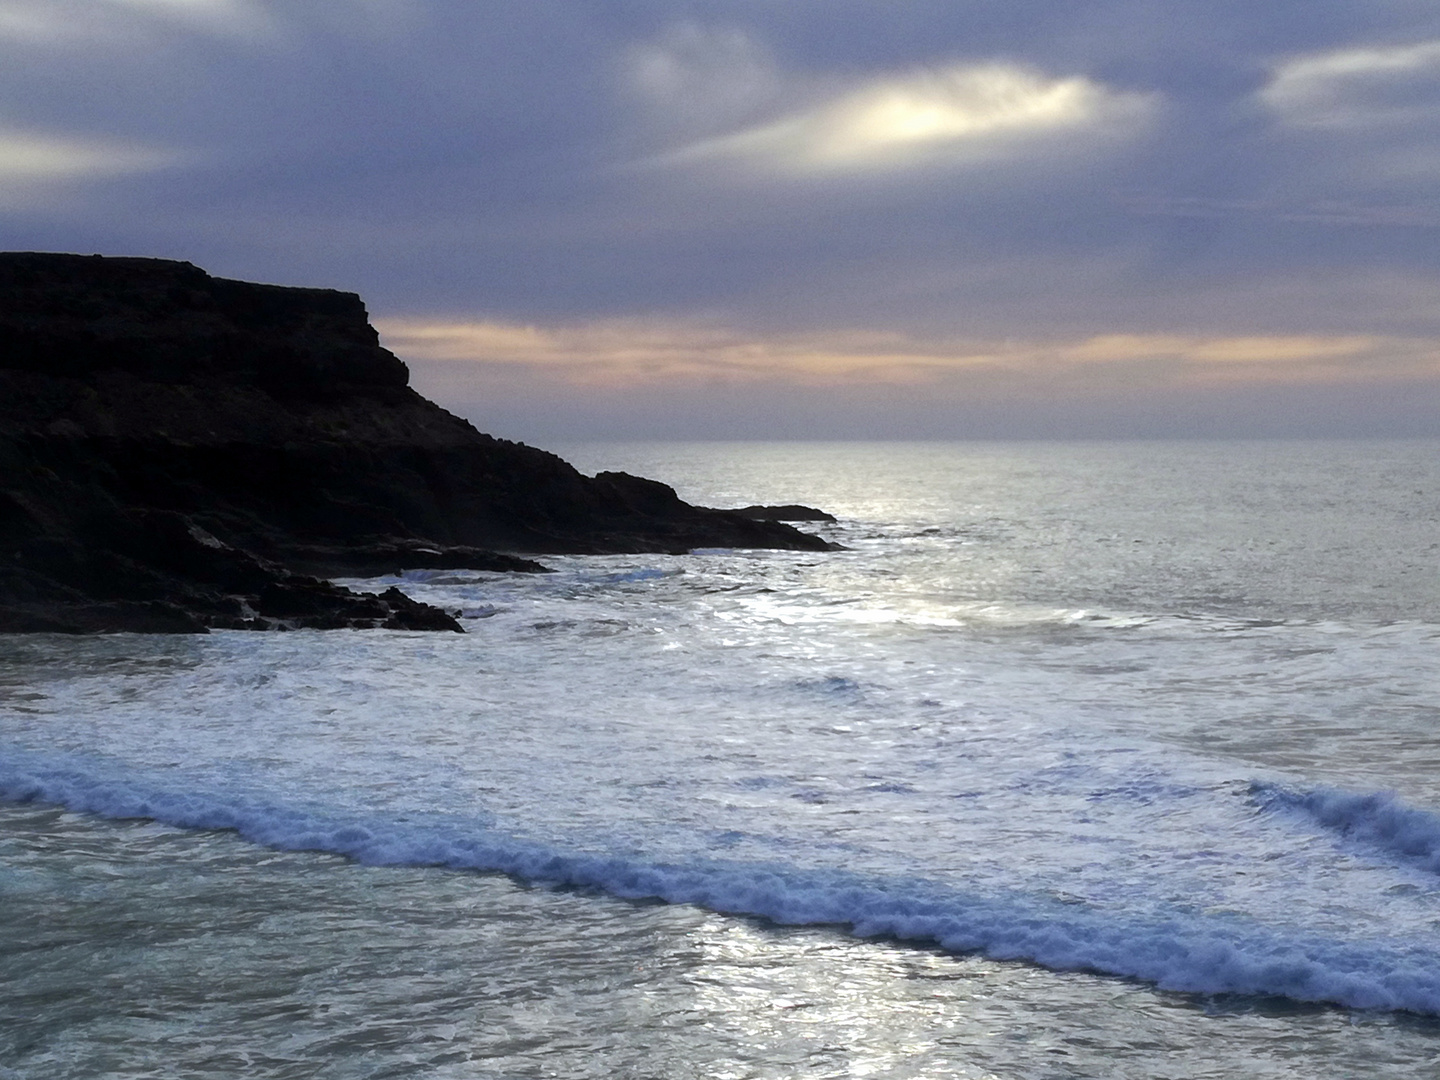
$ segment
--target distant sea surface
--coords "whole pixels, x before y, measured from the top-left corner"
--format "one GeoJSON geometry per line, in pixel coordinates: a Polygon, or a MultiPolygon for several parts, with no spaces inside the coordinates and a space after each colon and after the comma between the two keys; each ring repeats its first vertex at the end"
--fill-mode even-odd
{"type": "Polygon", "coordinates": [[[432,571],[375,581],[462,613],[467,635],[378,632],[0,638],[0,1078],[119,1077],[964,1077],[968,1078],[1433,1077],[1440,1073],[1440,443],[596,444],[556,448],[586,472],[617,468],[663,480],[702,505],[805,502],[837,514],[834,554],[713,550],[682,556],[560,557],[539,577],[432,571]]]}

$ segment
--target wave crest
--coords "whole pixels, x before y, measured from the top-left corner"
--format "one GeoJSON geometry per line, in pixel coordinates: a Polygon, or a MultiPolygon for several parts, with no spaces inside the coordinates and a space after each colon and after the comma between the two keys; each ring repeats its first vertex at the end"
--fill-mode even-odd
{"type": "Polygon", "coordinates": [[[1408,806],[1391,792],[1356,793],[1327,788],[1296,791],[1275,784],[1255,783],[1251,789],[1252,798],[1264,809],[1297,812],[1329,830],[1434,873],[1440,873],[1440,815],[1408,806]]]}
{"type": "MultiPolygon", "coordinates": [[[[1080,971],[1137,979],[1169,991],[1277,996],[1299,1001],[1440,1015],[1440,961],[1422,949],[1277,933],[1234,919],[1189,915],[1159,922],[1023,894],[967,895],[926,882],[863,878],[837,870],[809,871],[783,866],[701,861],[686,865],[651,863],[636,858],[569,851],[504,835],[473,821],[400,822],[312,812],[233,795],[174,792],[13,757],[0,761],[0,801],[53,804],[110,818],[145,818],[181,828],[233,830],[252,842],[283,850],[312,850],[341,854],[370,865],[414,865],[502,873],[535,884],[591,889],[623,898],[693,904],[716,912],[757,917],[788,925],[834,925],[862,937],[884,937],[997,959],[1027,961],[1053,970],[1080,971]]],[[[1338,816],[1349,803],[1318,799],[1319,813],[1338,816]]],[[[1392,819],[1409,823],[1421,812],[1412,811],[1392,819]]]]}

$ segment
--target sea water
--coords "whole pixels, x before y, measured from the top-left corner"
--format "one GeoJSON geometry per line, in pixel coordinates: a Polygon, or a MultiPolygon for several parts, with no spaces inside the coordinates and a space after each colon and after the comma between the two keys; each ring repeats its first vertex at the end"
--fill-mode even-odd
{"type": "Polygon", "coordinates": [[[563,449],[586,472],[615,467],[664,480],[704,505],[807,501],[840,518],[818,530],[845,550],[550,558],[547,576],[428,571],[351,585],[392,586],[462,614],[466,635],[342,632],[0,639],[0,1077],[1433,1077],[1440,1061],[1440,443],[586,445],[563,449]]]}

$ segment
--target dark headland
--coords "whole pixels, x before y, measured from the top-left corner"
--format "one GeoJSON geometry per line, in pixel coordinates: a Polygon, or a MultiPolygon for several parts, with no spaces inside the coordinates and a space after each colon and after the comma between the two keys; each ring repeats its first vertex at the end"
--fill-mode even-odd
{"type": "Polygon", "coordinates": [[[687,505],[666,485],[618,472],[586,477],[554,454],[483,434],[409,388],[406,365],[381,346],[358,295],[327,290],[281,287],[214,278],[191,264],[164,260],[34,253],[0,253],[0,632],[203,631],[209,628],[366,627],[460,629],[451,616],[392,590],[376,595],[351,592],[323,579],[426,567],[535,572],[545,568],[517,554],[683,552],[699,546],[826,550],[827,542],[772,519],[687,505]]]}

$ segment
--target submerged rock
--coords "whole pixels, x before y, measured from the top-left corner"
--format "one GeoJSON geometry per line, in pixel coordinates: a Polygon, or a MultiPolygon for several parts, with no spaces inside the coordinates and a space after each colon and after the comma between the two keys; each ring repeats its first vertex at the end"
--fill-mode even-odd
{"type": "Polygon", "coordinates": [[[454,618],[398,593],[358,594],[320,579],[424,567],[537,572],[545,567],[514,553],[682,552],[697,547],[760,547],[825,551],[826,542],[773,520],[690,506],[665,485],[616,472],[588,478],[553,454],[483,434],[409,388],[406,365],[381,346],[358,295],[215,279],[191,264],[164,260],[32,253],[0,253],[0,631],[196,631],[211,627],[270,628],[352,626],[459,630],[454,618]]]}

